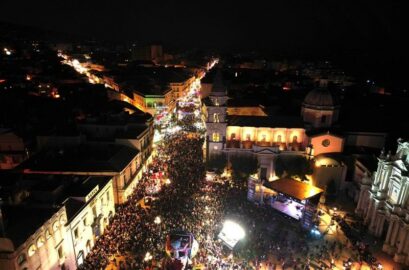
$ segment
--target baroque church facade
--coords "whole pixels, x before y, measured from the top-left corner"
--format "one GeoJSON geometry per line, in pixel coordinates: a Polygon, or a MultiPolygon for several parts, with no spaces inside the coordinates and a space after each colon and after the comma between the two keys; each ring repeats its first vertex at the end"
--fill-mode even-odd
{"type": "Polygon", "coordinates": [[[365,223],[372,234],[383,239],[383,251],[393,256],[395,261],[409,266],[409,164],[409,141],[404,141],[399,138],[396,154],[393,155],[389,152],[386,156],[383,150],[378,158],[378,167],[371,177],[367,176],[362,180],[359,198],[356,213],[363,217],[365,223]]]}
{"type": "Polygon", "coordinates": [[[300,115],[296,116],[267,114],[262,106],[247,105],[243,106],[238,106],[232,102],[227,93],[227,88],[223,82],[220,69],[216,74],[210,95],[202,100],[202,108],[207,130],[206,143],[206,157],[223,152],[229,154],[254,154],[258,159],[260,167],[260,178],[272,180],[275,176],[274,167],[274,160],[279,154],[304,156],[311,153],[307,153],[307,149],[316,148],[316,154],[336,152],[341,152],[343,147],[343,139],[327,132],[308,136],[307,132],[312,129],[318,129],[330,127],[338,120],[339,106],[336,99],[327,88],[318,88],[310,91],[303,102],[300,115]]]}

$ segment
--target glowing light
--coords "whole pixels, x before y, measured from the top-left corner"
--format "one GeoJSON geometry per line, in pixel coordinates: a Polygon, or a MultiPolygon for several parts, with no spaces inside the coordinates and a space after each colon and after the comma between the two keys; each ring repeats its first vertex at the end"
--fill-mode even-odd
{"type": "Polygon", "coordinates": [[[239,241],[245,237],[245,232],[243,228],[238,224],[235,222],[230,220],[226,220],[223,225],[223,228],[218,236],[229,248],[233,249],[234,247],[237,243],[239,241]]]}
{"type": "Polygon", "coordinates": [[[7,48],[5,48],[3,49],[6,55],[11,55],[11,51],[7,48]]]}
{"type": "Polygon", "coordinates": [[[161,223],[161,219],[160,216],[156,216],[158,217],[155,217],[154,223],[156,224],[160,224],[161,223]]]}
{"type": "Polygon", "coordinates": [[[144,258],[144,261],[148,261],[152,260],[153,256],[149,253],[151,252],[147,252],[144,258]]]}

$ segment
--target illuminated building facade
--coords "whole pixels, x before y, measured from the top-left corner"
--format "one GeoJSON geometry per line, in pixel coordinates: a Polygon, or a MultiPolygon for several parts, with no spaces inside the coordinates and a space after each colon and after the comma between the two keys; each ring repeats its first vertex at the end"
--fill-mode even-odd
{"type": "Polygon", "coordinates": [[[409,184],[408,172],[409,162],[409,142],[399,139],[396,153],[394,156],[389,152],[386,156],[383,151],[378,158],[378,167],[371,177],[365,176],[360,185],[361,186],[356,213],[360,215],[364,218],[364,222],[372,234],[383,239],[383,250],[389,254],[394,256],[395,261],[409,265],[409,184]]]}
{"type": "Polygon", "coordinates": [[[76,269],[93,247],[97,239],[103,232],[108,224],[110,219],[115,213],[112,177],[107,177],[38,175],[34,176],[26,176],[9,182],[15,184],[14,193],[8,194],[8,198],[3,194],[3,202],[1,206],[1,217],[0,221],[3,229],[0,236],[0,269],[20,270],[25,269],[76,269]],[[30,183],[30,190],[20,190],[26,183],[30,183]]]}
{"type": "Polygon", "coordinates": [[[142,163],[140,152],[136,149],[124,145],[106,144],[87,144],[74,145],[67,147],[45,149],[20,165],[17,169],[25,174],[79,175],[108,176],[113,177],[114,198],[115,204],[123,204],[131,194],[141,178],[146,164],[142,163]]]}

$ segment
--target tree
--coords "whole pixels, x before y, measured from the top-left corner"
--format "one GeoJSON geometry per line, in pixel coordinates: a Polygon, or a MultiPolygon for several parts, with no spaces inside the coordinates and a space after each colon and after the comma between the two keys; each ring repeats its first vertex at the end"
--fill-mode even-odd
{"type": "Polygon", "coordinates": [[[278,156],[275,161],[274,166],[275,164],[275,172],[277,176],[281,177],[285,176],[289,177],[293,177],[298,176],[301,180],[306,180],[306,175],[312,173],[312,170],[310,162],[304,157],[302,156],[278,156]]]}
{"type": "Polygon", "coordinates": [[[252,155],[244,155],[240,156],[232,156],[230,160],[231,166],[232,166],[232,170],[233,178],[241,182],[242,181],[246,181],[250,175],[256,173],[258,168],[258,162],[257,158],[252,155]]]}
{"type": "Polygon", "coordinates": [[[209,170],[211,169],[215,170],[215,173],[219,175],[222,174],[227,165],[227,157],[225,153],[220,153],[222,154],[211,154],[207,162],[207,167],[209,170]]]}

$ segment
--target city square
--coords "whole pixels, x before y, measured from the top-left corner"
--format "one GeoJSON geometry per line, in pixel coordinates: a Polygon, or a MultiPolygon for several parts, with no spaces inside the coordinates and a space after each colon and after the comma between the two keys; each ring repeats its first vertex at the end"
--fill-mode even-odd
{"type": "Polygon", "coordinates": [[[400,0],[395,3],[358,1],[353,4],[332,1],[305,2],[283,1],[245,3],[228,1],[189,2],[177,1],[26,1],[1,1],[0,30],[0,270],[396,270],[409,270],[409,119],[405,113],[409,98],[406,70],[409,63],[405,6],[400,0]]]}

